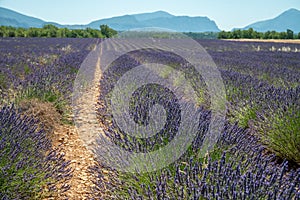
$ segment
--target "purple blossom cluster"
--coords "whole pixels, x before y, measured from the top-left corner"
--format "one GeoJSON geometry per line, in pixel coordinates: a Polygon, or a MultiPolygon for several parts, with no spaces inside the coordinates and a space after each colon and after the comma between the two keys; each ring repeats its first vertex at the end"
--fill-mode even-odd
{"type": "Polygon", "coordinates": [[[202,162],[195,162],[191,158],[189,163],[175,165],[175,172],[168,170],[153,175],[149,175],[150,184],[144,184],[137,178],[138,182],[140,181],[140,185],[141,189],[134,188],[129,186],[129,194],[131,199],[219,199],[300,199],[299,182],[299,170],[286,173],[287,167],[287,162],[277,167],[271,160],[266,158],[259,154],[252,158],[248,158],[243,157],[237,160],[233,161],[233,156],[226,162],[226,154],[223,154],[220,160],[216,161],[209,160],[205,167],[202,162]]]}
{"type": "MultiPolygon", "coordinates": [[[[300,124],[298,118],[300,102],[299,72],[299,54],[300,44],[288,44],[290,49],[295,51],[281,51],[287,44],[248,42],[243,43],[214,40],[200,40],[199,42],[208,52],[216,63],[221,73],[226,89],[228,104],[228,111],[225,125],[217,144],[211,152],[205,157],[199,157],[198,153],[209,126],[211,114],[208,97],[199,108],[200,117],[197,135],[188,151],[173,164],[154,173],[131,175],[115,172],[119,178],[114,187],[109,187],[112,183],[102,178],[103,174],[99,169],[94,171],[99,175],[95,191],[106,191],[111,194],[111,199],[300,199],[300,169],[295,160],[300,153],[299,128],[300,124]],[[276,118],[285,120],[282,127],[273,124],[276,118]],[[273,149],[277,144],[281,149],[273,149]],[[277,143],[272,145],[274,137],[277,143]],[[279,137],[275,138],[277,133],[279,137]]],[[[105,128],[106,135],[115,143],[128,151],[143,152],[153,151],[171,141],[176,133],[181,120],[180,113],[182,108],[178,106],[176,96],[165,88],[151,84],[142,87],[132,94],[130,109],[131,118],[137,123],[144,125],[148,123],[149,117],[149,109],[157,102],[166,109],[167,121],[162,131],[147,139],[138,139],[128,135],[119,129],[111,112],[110,95],[117,81],[128,71],[141,64],[148,63],[158,63],[168,65],[183,72],[195,90],[200,88],[207,94],[205,84],[202,79],[185,60],[169,52],[148,49],[128,53],[115,60],[110,67],[104,74],[100,84],[101,92],[98,103],[98,114],[99,120],[105,128]]],[[[97,195],[92,197],[98,199],[97,195]]]]}
{"type": "MultiPolygon", "coordinates": [[[[93,168],[92,173],[98,174],[94,192],[100,196],[92,195],[92,199],[100,199],[104,197],[99,195],[104,192],[109,195],[109,199],[300,199],[300,168],[292,168],[290,164],[286,161],[279,163],[274,155],[266,154],[265,148],[258,144],[257,139],[249,134],[249,129],[240,128],[237,124],[231,125],[227,122],[216,146],[211,153],[206,157],[198,157],[198,154],[201,142],[201,137],[195,140],[189,151],[173,164],[161,170],[151,173],[124,174],[116,171],[113,176],[109,176],[109,181],[104,177],[108,175],[101,170],[104,166],[93,168]]],[[[209,112],[203,111],[199,128],[199,135],[206,131],[209,124],[209,112]]]]}
{"type": "Polygon", "coordinates": [[[214,61],[220,69],[236,72],[242,75],[247,75],[268,83],[276,87],[281,87],[286,88],[298,86],[300,81],[299,61],[300,45],[298,44],[271,43],[251,42],[235,42],[215,40],[199,40],[199,42],[207,51],[212,57],[214,61]],[[298,51],[277,51],[283,47],[288,47],[298,51]],[[278,50],[272,52],[272,47],[278,50]],[[256,50],[258,46],[261,50],[256,50]]]}
{"type": "Polygon", "coordinates": [[[65,191],[69,189],[69,185],[65,184],[60,185],[57,183],[63,183],[70,178],[71,174],[69,162],[65,160],[63,155],[56,150],[52,149],[50,140],[44,131],[38,128],[35,120],[27,116],[23,116],[12,106],[6,106],[0,109],[0,192],[0,199],[33,199],[42,198],[53,195],[53,192],[61,191],[61,195],[65,191]]]}
{"type": "MultiPolygon", "coordinates": [[[[94,192],[90,199],[300,199],[300,158],[299,123],[300,97],[299,44],[247,42],[237,42],[217,40],[199,40],[198,42],[206,49],[217,65],[221,73],[227,94],[228,108],[225,125],[215,146],[204,158],[198,154],[208,130],[211,117],[209,96],[203,79],[187,61],[173,53],[147,49],[131,52],[118,58],[103,75],[100,84],[101,91],[98,102],[98,119],[103,126],[107,137],[127,151],[142,152],[154,151],[170,142],[176,134],[181,123],[181,114],[182,110],[175,95],[168,88],[155,84],[145,85],[134,92],[130,100],[130,116],[138,124],[146,126],[149,122],[149,109],[156,104],[162,105],[166,112],[166,124],[161,131],[149,138],[136,138],[125,133],[118,127],[111,110],[111,92],[119,79],[128,71],[144,63],[158,63],[170,66],[184,73],[185,77],[204,100],[198,108],[200,116],[197,135],[189,149],[174,163],[164,169],[149,174],[125,174],[108,169],[111,173],[104,172],[106,166],[97,166],[90,171],[96,176],[94,192]],[[104,197],[103,193],[109,195],[104,197]]],[[[21,98],[37,98],[55,103],[59,111],[62,103],[70,103],[73,82],[82,62],[94,45],[102,41],[97,39],[23,38],[2,38],[0,42],[0,104],[4,105],[0,112],[0,195],[2,199],[31,199],[42,191],[54,192],[67,190],[68,186],[63,184],[61,189],[54,187],[71,175],[67,163],[59,152],[51,149],[51,145],[43,130],[38,129],[34,120],[19,113],[7,103],[21,98]]]]}
{"type": "Polygon", "coordinates": [[[0,42],[0,151],[0,199],[42,199],[48,197],[62,196],[69,188],[67,181],[71,176],[71,170],[69,166],[69,161],[65,160],[59,149],[54,149],[51,144],[50,135],[40,128],[40,123],[23,113],[23,109],[18,109],[18,102],[24,99],[26,100],[36,98],[42,101],[53,102],[58,112],[67,112],[66,108],[62,104],[70,104],[73,84],[74,80],[82,62],[87,55],[99,41],[95,39],[25,38],[2,38],[0,42]],[[11,106],[11,102],[15,102],[15,108],[11,106]]]}
{"type": "MultiPolygon", "coordinates": [[[[190,74],[197,74],[195,69],[188,65],[187,61],[171,53],[158,50],[152,51],[148,49],[143,50],[131,52],[127,55],[122,56],[113,62],[108,70],[104,72],[100,81],[101,89],[98,102],[98,119],[104,126],[106,135],[113,141],[127,150],[138,152],[145,152],[152,151],[167,143],[172,140],[177,132],[181,121],[180,116],[181,110],[177,97],[167,88],[157,84],[149,84],[144,87],[142,87],[133,93],[130,102],[130,115],[137,124],[147,125],[149,122],[149,110],[153,105],[158,104],[162,105],[166,111],[167,121],[163,129],[159,133],[145,139],[132,137],[125,133],[120,129],[118,127],[111,114],[110,96],[116,82],[128,71],[142,63],[160,63],[172,66],[183,71],[187,77],[192,79],[191,85],[195,88],[205,85],[200,75],[196,75],[190,78],[190,74]]],[[[206,103],[209,104],[208,100],[206,103]]]]}
{"type": "Polygon", "coordinates": [[[77,73],[83,60],[92,49],[93,46],[99,42],[97,39],[91,39],[57,38],[4,38],[0,41],[2,45],[0,49],[1,60],[0,73],[0,83],[1,97],[4,99],[11,99],[11,96],[30,95],[39,97],[45,92],[64,95],[61,101],[70,100],[73,84],[77,73]],[[14,91],[12,95],[11,89],[14,91]]]}

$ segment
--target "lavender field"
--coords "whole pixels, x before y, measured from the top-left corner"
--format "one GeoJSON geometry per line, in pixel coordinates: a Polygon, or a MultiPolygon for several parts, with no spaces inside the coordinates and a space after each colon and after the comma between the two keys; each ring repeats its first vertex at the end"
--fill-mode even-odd
{"type": "Polygon", "coordinates": [[[65,156],[61,146],[55,144],[53,137],[53,125],[67,124],[73,127],[72,102],[73,84],[82,63],[88,54],[102,41],[101,39],[57,38],[1,38],[0,43],[0,189],[0,199],[150,199],[300,199],[300,44],[261,42],[245,42],[218,40],[197,40],[212,58],[221,74],[226,93],[226,114],[225,123],[217,143],[204,157],[197,156],[207,132],[212,113],[206,85],[201,76],[181,58],[173,53],[156,50],[143,50],[131,52],[122,56],[113,62],[109,70],[104,72],[99,83],[98,100],[95,104],[98,120],[107,138],[128,151],[137,152],[151,152],[169,143],[175,136],[181,121],[181,109],[176,98],[172,92],[157,85],[149,85],[138,89],[132,96],[130,107],[130,113],[135,122],[145,125],[149,122],[149,109],[155,104],[161,104],[166,111],[167,123],[160,132],[146,139],[134,138],[120,130],[114,120],[110,106],[111,91],[116,83],[126,72],[143,63],[158,63],[170,66],[189,75],[193,88],[198,91],[200,118],[196,137],[187,151],[176,161],[163,169],[149,173],[123,173],[103,165],[99,159],[97,164],[88,166],[92,184],[84,187],[88,192],[83,196],[75,198],[68,196],[73,187],[72,180],[75,176],[72,161],[65,156]],[[50,117],[31,110],[32,102],[38,102],[39,106],[45,103],[55,110],[50,117]]]}

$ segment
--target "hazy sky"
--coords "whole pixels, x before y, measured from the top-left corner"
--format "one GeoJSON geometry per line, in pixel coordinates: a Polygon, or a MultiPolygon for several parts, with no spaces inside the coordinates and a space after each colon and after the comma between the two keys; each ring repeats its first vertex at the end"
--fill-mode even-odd
{"type": "Polygon", "coordinates": [[[256,21],[272,18],[278,15],[289,8],[295,8],[300,10],[300,0],[214,0],[105,0],[107,1],[99,0],[0,0],[0,6],[15,10],[24,14],[42,19],[46,21],[51,21],[66,24],[86,24],[94,20],[128,14],[133,14],[147,12],[151,12],[161,10],[166,11],[174,15],[202,16],[206,16],[215,21],[221,30],[228,30],[245,26],[256,21]]]}

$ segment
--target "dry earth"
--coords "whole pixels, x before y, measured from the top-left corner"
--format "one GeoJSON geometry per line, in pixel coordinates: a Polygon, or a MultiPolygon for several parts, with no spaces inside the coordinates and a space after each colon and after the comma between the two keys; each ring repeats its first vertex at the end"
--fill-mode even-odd
{"type": "MultiPolygon", "coordinates": [[[[80,119],[81,128],[74,126],[62,125],[54,131],[55,138],[58,138],[54,142],[55,146],[60,146],[64,153],[67,160],[71,160],[71,166],[73,170],[72,177],[69,183],[71,187],[70,188],[66,195],[68,199],[88,199],[88,195],[92,193],[91,188],[95,186],[94,182],[97,178],[95,174],[89,173],[89,168],[93,166],[99,165],[95,158],[94,154],[88,148],[88,143],[90,144],[95,142],[95,137],[96,133],[100,133],[102,131],[99,127],[98,121],[95,117],[95,113],[90,113],[92,108],[96,109],[96,101],[99,93],[99,89],[98,84],[101,76],[100,65],[100,61],[98,58],[95,71],[93,84],[85,93],[85,95],[80,98],[80,119]],[[85,130],[85,132],[80,132],[81,130],[85,130]]],[[[95,51],[96,47],[92,50],[95,51]]]]}
{"type": "Polygon", "coordinates": [[[71,161],[71,166],[73,171],[71,180],[69,181],[69,185],[71,186],[69,191],[67,191],[66,196],[69,199],[87,199],[87,195],[91,194],[91,189],[94,185],[93,181],[96,177],[92,174],[88,172],[88,168],[97,164],[93,155],[90,151],[87,150],[79,136],[75,126],[62,125],[54,131],[55,138],[56,138],[53,142],[54,146],[58,146],[62,149],[62,153],[64,153],[66,159],[71,161]]]}
{"type": "MultiPolygon", "coordinates": [[[[68,183],[70,186],[69,190],[61,196],[50,198],[48,199],[64,199],[77,200],[88,199],[88,195],[92,193],[91,189],[94,185],[94,181],[96,180],[97,176],[89,172],[89,168],[93,166],[100,166],[96,160],[94,155],[87,147],[87,140],[93,140],[94,138],[88,134],[90,132],[80,134],[76,126],[72,125],[63,124],[61,120],[62,116],[51,103],[42,102],[38,100],[33,99],[31,100],[26,100],[20,103],[20,108],[25,115],[29,115],[39,120],[50,137],[52,141],[54,149],[60,149],[60,153],[64,155],[66,160],[71,161],[70,167],[72,168],[72,176],[68,183]],[[83,135],[89,138],[82,138],[83,135]]],[[[101,131],[97,125],[98,129],[91,124],[91,122],[96,123],[93,115],[89,111],[92,105],[96,110],[95,101],[99,93],[99,89],[96,84],[85,93],[88,95],[92,95],[94,98],[83,96],[83,101],[81,107],[81,116],[84,116],[80,120],[84,127],[88,130],[101,131]]],[[[100,71],[96,69],[95,76],[99,81],[100,71]]],[[[97,69],[100,69],[99,62],[98,60],[97,69]]]]}
{"type": "Polygon", "coordinates": [[[70,199],[74,200],[81,199],[87,199],[87,195],[91,193],[91,189],[94,185],[93,181],[97,178],[94,175],[88,172],[89,167],[94,166],[98,164],[95,159],[94,155],[89,151],[88,151],[80,138],[77,130],[74,125],[70,125],[62,124],[60,120],[61,116],[56,110],[52,104],[43,102],[33,99],[20,102],[20,107],[25,115],[29,115],[39,120],[43,125],[43,129],[47,132],[49,136],[52,141],[52,145],[54,149],[59,149],[60,153],[64,155],[66,160],[71,161],[70,167],[72,168],[72,176],[68,183],[70,185],[70,189],[62,196],[54,197],[48,199],[70,199]]]}
{"type": "Polygon", "coordinates": [[[300,44],[300,39],[295,39],[291,40],[285,39],[224,39],[227,41],[231,41],[246,42],[267,42],[282,43],[296,44],[300,44]]]}
{"type": "MultiPolygon", "coordinates": [[[[64,125],[59,126],[54,132],[55,137],[54,146],[60,146],[67,160],[71,160],[71,166],[73,170],[73,175],[69,183],[71,187],[69,191],[66,194],[67,199],[78,200],[91,198],[90,194],[93,193],[93,198],[95,197],[99,199],[112,199],[110,195],[105,193],[105,191],[91,191],[95,181],[100,182],[105,185],[106,183],[113,185],[112,181],[114,173],[101,167],[100,163],[96,159],[95,155],[92,151],[96,140],[96,134],[104,134],[100,124],[95,113],[98,96],[100,92],[99,83],[102,73],[100,69],[100,60],[98,57],[93,75],[91,84],[86,88],[84,93],[76,101],[77,118],[76,116],[77,121],[76,126],[64,125]],[[89,168],[97,165],[98,171],[102,175],[101,180],[97,177],[97,174],[89,173],[89,168]]],[[[96,45],[93,51],[96,52],[96,45]]],[[[101,51],[97,53],[101,53],[101,51]]]]}

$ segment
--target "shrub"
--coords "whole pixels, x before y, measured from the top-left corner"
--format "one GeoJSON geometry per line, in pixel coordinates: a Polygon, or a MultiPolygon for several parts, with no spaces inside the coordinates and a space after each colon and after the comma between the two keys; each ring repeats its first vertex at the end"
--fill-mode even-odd
{"type": "Polygon", "coordinates": [[[43,130],[37,128],[37,122],[28,116],[21,116],[13,106],[5,106],[0,111],[0,199],[39,199],[52,196],[54,191],[58,193],[62,193],[68,190],[68,185],[64,183],[70,176],[69,162],[66,162],[62,155],[59,154],[57,150],[52,150],[51,143],[46,134],[43,130]]]}
{"type": "Polygon", "coordinates": [[[276,112],[266,113],[261,116],[259,122],[257,126],[257,130],[261,139],[263,143],[269,150],[273,152],[278,156],[285,159],[292,161],[300,165],[300,109],[293,109],[289,108],[284,110],[280,109],[280,110],[276,112]]]}

